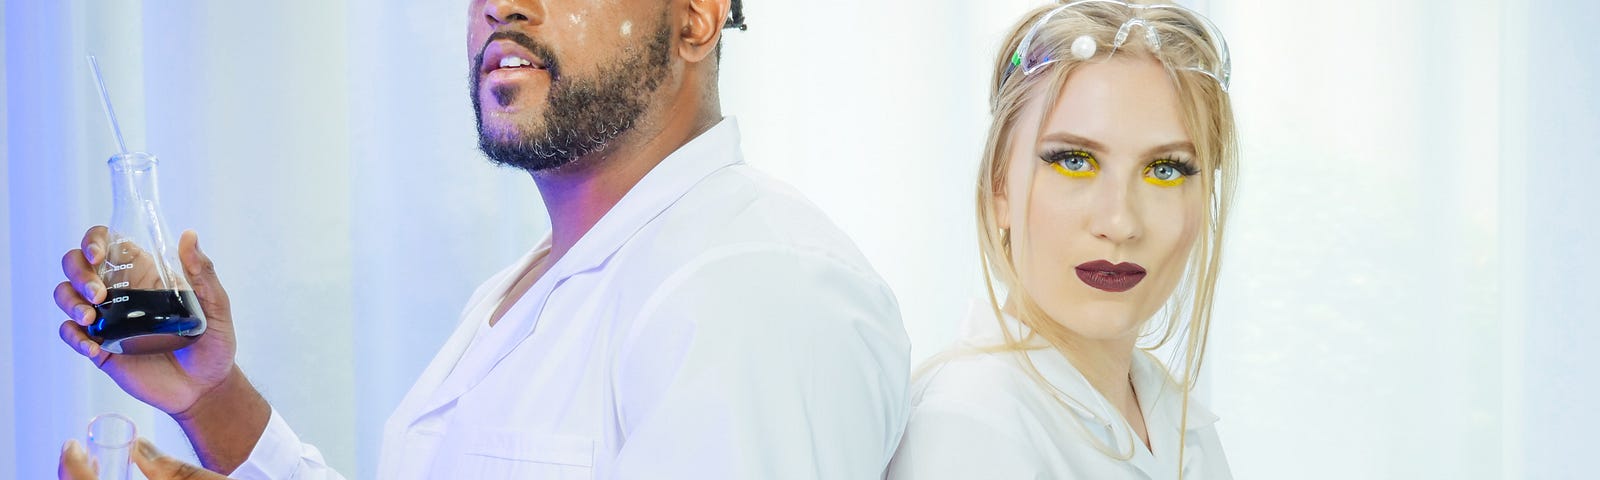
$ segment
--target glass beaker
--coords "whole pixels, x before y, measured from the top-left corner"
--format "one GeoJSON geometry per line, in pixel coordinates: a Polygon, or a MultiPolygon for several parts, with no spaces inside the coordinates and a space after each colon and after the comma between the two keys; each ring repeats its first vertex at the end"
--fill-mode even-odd
{"type": "Polygon", "coordinates": [[[87,442],[90,457],[98,469],[98,480],[129,480],[131,451],[137,435],[136,426],[132,420],[125,416],[113,413],[107,413],[95,417],[88,423],[87,442]]]}
{"type": "Polygon", "coordinates": [[[172,351],[193,343],[206,329],[206,319],[177,258],[176,239],[160,218],[156,174],[157,158],[142,151],[114,155],[108,162],[111,172],[113,199],[113,213],[109,228],[106,258],[99,268],[101,278],[107,288],[105,300],[96,306],[97,318],[86,330],[90,336],[99,338],[103,349],[116,354],[142,354],[172,351]]]}

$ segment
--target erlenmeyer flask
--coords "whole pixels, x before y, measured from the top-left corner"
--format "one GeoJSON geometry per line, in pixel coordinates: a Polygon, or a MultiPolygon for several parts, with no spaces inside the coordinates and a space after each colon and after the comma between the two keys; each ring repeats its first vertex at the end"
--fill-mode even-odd
{"type": "Polygon", "coordinates": [[[206,328],[205,318],[177,257],[176,238],[161,220],[157,191],[156,158],[142,151],[114,155],[109,161],[114,205],[109,229],[107,258],[99,267],[100,276],[108,290],[104,301],[96,306],[97,318],[87,329],[89,336],[100,338],[102,348],[112,353],[127,354],[159,353],[179,349],[193,342],[206,328]]]}

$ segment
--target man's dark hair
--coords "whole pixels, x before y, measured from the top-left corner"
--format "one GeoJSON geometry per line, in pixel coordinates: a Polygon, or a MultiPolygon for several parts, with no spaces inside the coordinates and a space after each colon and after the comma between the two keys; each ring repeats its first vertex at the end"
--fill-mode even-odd
{"type": "Polygon", "coordinates": [[[742,12],[742,0],[731,0],[731,5],[730,14],[724,25],[723,29],[737,29],[743,31],[748,29],[745,23],[745,18],[742,12]]]}
{"type": "MultiPolygon", "coordinates": [[[[742,0],[731,0],[730,16],[726,19],[723,29],[737,29],[744,32],[748,27],[745,22],[745,18],[742,12],[742,0]]],[[[715,57],[719,65],[722,55],[722,47],[720,38],[715,51],[715,57]]]]}

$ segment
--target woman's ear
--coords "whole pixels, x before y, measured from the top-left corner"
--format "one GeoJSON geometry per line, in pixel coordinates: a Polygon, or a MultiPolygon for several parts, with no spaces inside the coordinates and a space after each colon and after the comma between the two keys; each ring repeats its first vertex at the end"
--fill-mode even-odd
{"type": "Polygon", "coordinates": [[[1002,230],[1007,230],[1011,229],[1009,200],[1006,191],[1005,181],[1001,180],[996,182],[993,189],[993,198],[991,215],[996,219],[996,225],[1002,230]]]}

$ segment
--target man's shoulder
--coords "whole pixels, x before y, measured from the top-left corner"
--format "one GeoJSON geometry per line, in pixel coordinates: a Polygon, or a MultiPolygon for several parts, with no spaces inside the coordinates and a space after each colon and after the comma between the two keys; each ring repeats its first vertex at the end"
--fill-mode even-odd
{"type": "Polygon", "coordinates": [[[772,253],[813,257],[869,273],[873,270],[855,244],[826,213],[794,188],[745,164],[734,164],[707,176],[668,207],[633,239],[631,247],[648,251],[653,259],[688,262],[737,253],[750,254],[772,253]]]}
{"type": "Polygon", "coordinates": [[[718,311],[746,317],[751,309],[762,310],[766,323],[781,323],[789,313],[811,312],[820,317],[829,308],[872,313],[847,320],[873,324],[875,328],[898,327],[898,303],[892,291],[853,242],[826,214],[795,190],[744,165],[732,165],[706,177],[633,236],[613,260],[613,274],[626,275],[629,285],[642,311],[655,311],[658,303],[693,307],[697,314],[663,317],[655,321],[713,321],[718,311]],[[791,304],[795,312],[776,312],[777,306],[791,304]]]}
{"type": "Polygon", "coordinates": [[[794,187],[747,164],[735,164],[722,169],[710,175],[679,199],[671,209],[681,214],[702,215],[715,212],[722,224],[760,234],[781,235],[777,240],[785,240],[791,237],[803,237],[807,234],[842,234],[829,217],[814,203],[794,187]]]}

